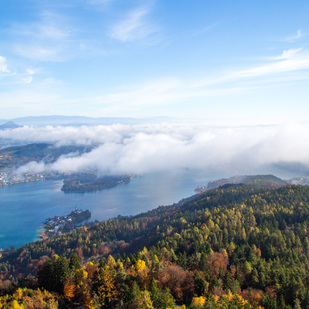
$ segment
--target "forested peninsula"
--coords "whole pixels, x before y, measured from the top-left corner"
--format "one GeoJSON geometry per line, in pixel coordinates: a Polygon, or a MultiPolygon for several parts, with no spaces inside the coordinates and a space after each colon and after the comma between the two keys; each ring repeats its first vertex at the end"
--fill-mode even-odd
{"type": "Polygon", "coordinates": [[[309,188],[305,186],[288,185],[272,188],[251,184],[227,184],[215,189],[206,191],[182,203],[161,207],[133,217],[122,217],[79,228],[60,236],[29,244],[21,248],[3,253],[0,263],[1,276],[0,287],[0,303],[3,308],[75,308],[79,306],[86,308],[246,308],[309,308],[309,238],[308,234],[309,214],[309,188]]]}
{"type": "Polygon", "coordinates": [[[118,176],[108,176],[98,177],[97,175],[90,173],[77,173],[79,174],[74,174],[64,179],[63,184],[61,190],[67,193],[78,192],[88,192],[112,188],[118,185],[123,184],[129,183],[131,180],[131,176],[126,175],[118,176]]]}

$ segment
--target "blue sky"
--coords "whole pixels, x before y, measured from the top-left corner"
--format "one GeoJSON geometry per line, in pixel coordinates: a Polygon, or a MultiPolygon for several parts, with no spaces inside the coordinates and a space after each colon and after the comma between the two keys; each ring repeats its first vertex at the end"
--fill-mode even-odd
{"type": "Polygon", "coordinates": [[[31,115],[80,115],[94,117],[143,117],[164,116],[186,118],[195,118],[211,122],[260,123],[280,123],[288,121],[308,121],[309,109],[309,40],[309,1],[214,1],[202,0],[182,1],[154,0],[149,1],[121,0],[49,0],[43,1],[3,0],[0,15],[1,42],[0,47],[0,93],[1,119],[8,119],[31,115]]]}

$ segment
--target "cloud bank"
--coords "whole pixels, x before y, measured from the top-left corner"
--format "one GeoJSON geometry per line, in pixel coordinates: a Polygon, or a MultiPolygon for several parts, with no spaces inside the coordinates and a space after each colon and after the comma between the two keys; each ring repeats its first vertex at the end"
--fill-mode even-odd
{"type": "Polygon", "coordinates": [[[20,168],[18,172],[37,172],[48,171],[71,172],[95,170],[100,174],[143,174],[160,171],[170,171],[178,169],[194,169],[207,172],[216,172],[227,175],[250,173],[267,172],[267,167],[275,166],[289,169],[292,173],[294,168],[297,173],[302,172],[305,176],[309,170],[309,124],[292,123],[283,125],[267,126],[219,127],[202,124],[172,124],[162,123],[160,124],[132,125],[118,125],[85,127],[50,127],[40,128],[24,127],[11,130],[0,131],[0,138],[12,139],[26,143],[33,142],[50,142],[56,145],[69,145],[74,144],[95,146],[92,151],[78,156],[72,154],[60,157],[55,163],[46,165],[42,162],[32,162],[20,168]]]}

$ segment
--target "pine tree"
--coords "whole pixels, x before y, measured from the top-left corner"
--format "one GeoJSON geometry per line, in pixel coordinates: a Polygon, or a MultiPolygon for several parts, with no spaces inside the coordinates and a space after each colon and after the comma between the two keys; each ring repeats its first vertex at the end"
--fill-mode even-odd
{"type": "Polygon", "coordinates": [[[81,265],[80,264],[80,260],[77,254],[75,252],[73,253],[72,253],[70,258],[69,267],[71,270],[75,270],[80,269],[81,265]]]}
{"type": "Polygon", "coordinates": [[[154,309],[150,296],[149,292],[146,289],[144,292],[143,290],[137,298],[136,301],[137,309],[154,309]]]}
{"type": "Polygon", "coordinates": [[[197,296],[200,296],[204,295],[205,291],[207,287],[207,283],[204,278],[202,278],[201,274],[197,271],[195,271],[194,276],[195,294],[196,292],[197,296]]]}

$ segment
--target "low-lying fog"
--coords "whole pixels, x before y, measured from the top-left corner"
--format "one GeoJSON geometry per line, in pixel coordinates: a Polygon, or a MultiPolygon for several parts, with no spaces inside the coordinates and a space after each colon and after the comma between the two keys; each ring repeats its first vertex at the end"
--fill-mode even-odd
{"type": "Polygon", "coordinates": [[[196,169],[228,176],[237,174],[274,173],[280,176],[285,175],[300,175],[305,176],[309,174],[309,125],[302,123],[292,123],[281,125],[246,126],[236,127],[210,126],[201,123],[193,124],[186,123],[182,124],[160,123],[162,124],[129,125],[108,125],[73,127],[49,126],[38,128],[26,126],[19,128],[0,131],[0,139],[12,139],[25,144],[36,142],[48,142],[57,145],[90,145],[94,146],[93,150],[80,156],[73,154],[60,157],[55,163],[46,165],[42,162],[31,162],[19,168],[18,172],[39,172],[48,171],[71,172],[90,170],[97,170],[99,174],[143,174],[152,172],[181,169],[196,169]]]}

